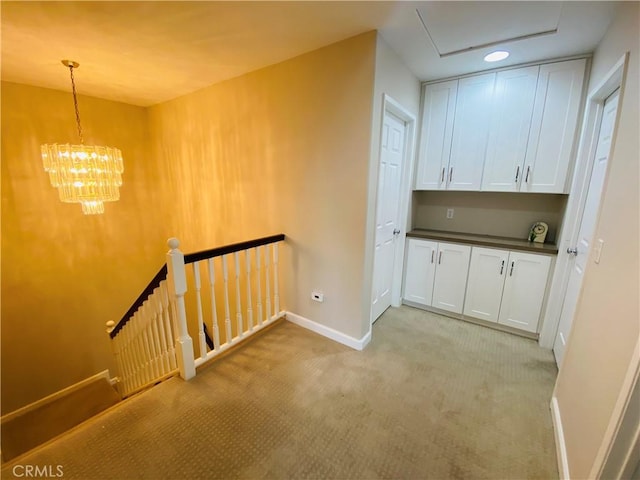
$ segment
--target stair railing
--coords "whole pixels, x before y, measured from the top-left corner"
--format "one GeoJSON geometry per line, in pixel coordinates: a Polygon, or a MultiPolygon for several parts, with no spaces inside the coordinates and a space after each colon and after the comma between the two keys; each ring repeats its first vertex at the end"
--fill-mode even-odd
{"type": "Polygon", "coordinates": [[[281,234],[184,255],[179,249],[179,240],[169,238],[165,264],[118,323],[106,322],[118,371],[117,386],[122,396],[126,397],[178,373],[185,381],[195,376],[197,367],[232,347],[266,326],[285,316],[280,304],[279,277],[279,255],[278,246],[286,237],[281,234]],[[198,353],[196,358],[190,328],[197,339],[198,353]],[[193,285],[193,293],[188,297],[188,283],[193,285]],[[202,276],[208,287],[203,294],[202,276]]]}

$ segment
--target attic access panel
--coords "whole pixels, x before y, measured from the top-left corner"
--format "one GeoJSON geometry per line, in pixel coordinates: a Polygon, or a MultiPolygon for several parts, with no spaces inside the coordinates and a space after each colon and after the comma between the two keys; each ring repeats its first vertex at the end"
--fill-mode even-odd
{"type": "Polygon", "coordinates": [[[512,41],[539,35],[556,34],[560,19],[563,2],[502,2],[498,1],[484,2],[425,2],[416,9],[426,31],[441,57],[452,55],[480,47],[502,44],[512,41]]]}

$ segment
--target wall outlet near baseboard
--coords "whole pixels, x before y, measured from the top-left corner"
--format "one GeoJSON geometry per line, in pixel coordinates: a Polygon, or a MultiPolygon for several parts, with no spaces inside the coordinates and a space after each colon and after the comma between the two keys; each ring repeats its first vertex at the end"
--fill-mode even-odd
{"type": "Polygon", "coordinates": [[[454,209],[452,208],[448,208],[446,212],[446,218],[448,219],[452,219],[454,215],[454,209]]]}
{"type": "Polygon", "coordinates": [[[317,291],[313,291],[311,294],[311,297],[314,301],[322,303],[324,300],[324,294],[321,292],[317,291]]]}

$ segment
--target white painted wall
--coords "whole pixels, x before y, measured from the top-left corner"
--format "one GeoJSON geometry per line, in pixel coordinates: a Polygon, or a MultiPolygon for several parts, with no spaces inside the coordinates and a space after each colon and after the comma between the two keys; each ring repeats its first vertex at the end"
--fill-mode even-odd
{"type": "MultiPolygon", "coordinates": [[[[383,95],[388,95],[401,105],[409,113],[418,118],[420,99],[420,81],[408,68],[399,57],[387,44],[378,32],[376,47],[376,59],[373,104],[370,167],[369,165],[365,247],[364,280],[362,288],[362,308],[363,312],[362,335],[366,334],[370,329],[371,296],[372,286],[373,256],[375,236],[375,212],[377,193],[379,156],[380,152],[380,137],[383,115],[383,95]]],[[[407,190],[406,194],[408,199],[409,194],[407,190]]]]}
{"type": "Polygon", "coordinates": [[[560,370],[554,394],[557,399],[564,433],[570,478],[593,478],[601,462],[598,452],[611,441],[607,430],[610,422],[616,421],[615,408],[618,399],[626,394],[623,382],[629,368],[639,360],[633,354],[640,335],[639,281],[640,263],[639,235],[640,203],[638,184],[640,174],[639,163],[639,70],[639,27],[640,10],[638,2],[622,2],[617,15],[594,54],[589,90],[598,84],[625,52],[630,51],[629,68],[622,99],[617,137],[611,153],[608,178],[603,195],[600,215],[594,238],[605,240],[600,264],[591,262],[586,269],[581,297],[577,305],[576,316],[564,360],[560,370]]]}

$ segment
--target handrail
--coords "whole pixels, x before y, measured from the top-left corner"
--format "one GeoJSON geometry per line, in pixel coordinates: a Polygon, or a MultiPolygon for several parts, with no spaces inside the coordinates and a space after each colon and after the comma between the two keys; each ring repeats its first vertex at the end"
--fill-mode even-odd
{"type": "MultiPolygon", "coordinates": [[[[281,241],[285,239],[284,233],[243,242],[237,243],[184,255],[184,260],[185,264],[224,255],[281,241]]],[[[136,311],[141,307],[144,302],[154,290],[167,275],[167,266],[166,262],[113,329],[109,333],[111,339],[115,338],[118,333],[126,324],[136,311]]]]}
{"type": "Polygon", "coordinates": [[[285,240],[285,234],[280,234],[237,243],[198,252],[183,255],[185,264],[191,263],[202,260],[232,253],[239,251],[257,247],[268,244],[285,240]]]}

